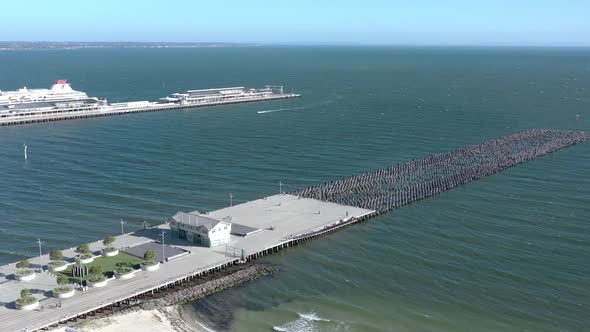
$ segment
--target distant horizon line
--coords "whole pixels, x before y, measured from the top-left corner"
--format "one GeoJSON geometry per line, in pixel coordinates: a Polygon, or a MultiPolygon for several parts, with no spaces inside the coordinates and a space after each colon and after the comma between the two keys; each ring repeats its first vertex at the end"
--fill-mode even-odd
{"type": "Polygon", "coordinates": [[[64,46],[74,44],[75,47],[77,43],[80,49],[86,43],[88,47],[103,45],[120,45],[139,46],[143,45],[160,46],[172,45],[181,46],[198,46],[202,47],[229,46],[247,46],[251,47],[256,46],[330,46],[336,47],[340,46],[357,47],[455,47],[478,48],[508,48],[512,47],[529,48],[590,48],[590,44],[514,44],[510,43],[486,44],[481,44],[443,43],[439,44],[433,43],[383,43],[339,42],[235,42],[213,41],[209,42],[203,41],[82,41],[78,40],[62,41],[39,40],[35,41],[17,40],[0,40],[0,49],[8,44],[37,45],[46,44],[58,46],[60,45],[64,46]]]}

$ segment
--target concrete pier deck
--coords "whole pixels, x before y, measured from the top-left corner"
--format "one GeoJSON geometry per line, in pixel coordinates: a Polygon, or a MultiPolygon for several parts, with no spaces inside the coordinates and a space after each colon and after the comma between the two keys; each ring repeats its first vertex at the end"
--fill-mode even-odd
{"type": "MultiPolygon", "coordinates": [[[[138,271],[134,278],[126,280],[116,279],[110,280],[107,287],[94,289],[83,292],[78,290],[73,298],[61,299],[51,298],[51,290],[57,286],[55,277],[46,272],[38,273],[35,279],[27,282],[14,280],[12,275],[16,270],[15,264],[0,266],[0,331],[33,331],[65,321],[151,291],[174,284],[184,279],[228,265],[234,264],[239,257],[234,256],[236,250],[243,251],[247,259],[252,259],[305,237],[332,230],[355,220],[361,220],[372,214],[372,210],[348,206],[284,194],[280,194],[210,212],[211,216],[219,218],[231,216],[233,222],[262,230],[246,237],[232,235],[229,245],[233,251],[227,250],[226,245],[210,248],[196,247],[185,241],[169,238],[169,231],[164,243],[192,252],[162,265],[160,269],[152,272],[138,271]],[[22,311],[14,309],[14,302],[23,288],[32,289],[33,295],[39,298],[43,310],[22,311]],[[62,304],[62,308],[54,308],[60,300],[62,304]]],[[[134,246],[151,241],[157,240],[161,230],[167,230],[169,226],[165,224],[157,227],[118,236],[114,246],[134,246]]],[[[30,259],[32,269],[49,261],[47,255],[30,259]]],[[[62,252],[68,260],[72,260],[76,254],[73,247],[62,252]]],[[[90,244],[92,251],[97,252],[104,246],[98,241],[90,244]]]]}

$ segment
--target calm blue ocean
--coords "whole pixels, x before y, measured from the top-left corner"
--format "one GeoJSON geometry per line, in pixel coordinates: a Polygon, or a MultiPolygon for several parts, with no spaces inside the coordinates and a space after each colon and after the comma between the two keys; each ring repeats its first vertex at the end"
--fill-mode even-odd
{"type": "MultiPolygon", "coordinates": [[[[178,210],[212,210],[228,205],[228,192],[234,193],[234,204],[277,192],[279,180],[290,190],[478,142],[531,127],[575,128],[575,114],[582,114],[582,124],[590,122],[590,49],[492,48],[276,47],[173,49],[106,49],[0,52],[0,90],[12,90],[25,85],[31,88],[48,87],[55,79],[68,78],[74,88],[111,101],[152,100],[180,90],[228,86],[258,87],[267,84],[283,84],[304,96],[300,99],[7,127],[0,128],[0,264],[37,254],[36,238],[44,240],[46,250],[73,246],[119,232],[119,218],[129,220],[128,228],[139,228],[143,220],[158,224],[178,210]],[[29,145],[29,161],[22,160],[22,143],[29,145]]],[[[280,266],[280,273],[191,304],[196,317],[216,331],[543,331],[584,331],[590,324],[590,144],[575,146],[410,206],[269,258],[280,266]]]]}

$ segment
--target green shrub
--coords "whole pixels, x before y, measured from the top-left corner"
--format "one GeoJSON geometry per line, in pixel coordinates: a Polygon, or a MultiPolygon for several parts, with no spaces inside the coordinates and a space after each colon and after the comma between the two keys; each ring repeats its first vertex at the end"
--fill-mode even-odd
{"type": "Polygon", "coordinates": [[[35,296],[29,295],[28,296],[22,297],[17,300],[16,301],[17,304],[22,306],[32,304],[39,301],[38,300],[35,296]]]}
{"type": "Polygon", "coordinates": [[[101,282],[106,280],[106,277],[103,275],[92,275],[88,277],[88,281],[95,283],[101,282]]]}
{"type": "Polygon", "coordinates": [[[133,268],[134,264],[129,262],[119,262],[115,264],[117,268],[121,268],[126,267],[133,268]]]}
{"type": "Polygon", "coordinates": [[[102,274],[102,266],[97,265],[90,267],[89,273],[94,275],[98,275],[102,274]]]}
{"type": "Polygon", "coordinates": [[[36,272],[30,269],[20,269],[15,272],[15,275],[20,277],[27,276],[31,275],[35,273],[36,272]]]}
{"type": "Polygon", "coordinates": [[[57,283],[60,285],[65,285],[69,283],[69,278],[65,276],[61,276],[57,277],[57,283]]]}
{"type": "Polygon", "coordinates": [[[26,259],[24,259],[20,261],[16,264],[17,269],[18,268],[27,268],[30,264],[28,260],[26,259]]]}
{"type": "Polygon", "coordinates": [[[118,250],[117,248],[111,247],[107,247],[103,249],[103,251],[108,253],[109,252],[114,252],[118,250]]]}
{"type": "Polygon", "coordinates": [[[114,272],[117,274],[127,274],[135,270],[131,267],[129,266],[120,266],[122,267],[118,267],[114,272]]]}
{"type": "Polygon", "coordinates": [[[150,261],[155,257],[156,253],[152,250],[149,250],[145,252],[143,256],[145,260],[150,261]]]}
{"type": "Polygon", "coordinates": [[[21,298],[28,297],[26,296],[31,296],[32,294],[32,293],[31,289],[27,288],[25,288],[21,290],[20,294],[21,298]]]}
{"type": "Polygon", "coordinates": [[[111,235],[106,235],[103,241],[103,244],[107,247],[108,247],[116,241],[116,239],[115,237],[111,235]]]}
{"type": "Polygon", "coordinates": [[[93,257],[93,255],[89,253],[85,253],[81,255],[80,254],[80,259],[88,259],[93,257]]]}
{"type": "Polygon", "coordinates": [[[50,260],[55,261],[63,260],[63,255],[62,251],[58,249],[55,249],[51,251],[49,255],[50,259],[50,260]]]}
{"type": "Polygon", "coordinates": [[[47,264],[48,266],[53,267],[57,267],[62,266],[68,263],[64,262],[66,261],[58,260],[54,260],[56,261],[52,261],[47,264]]]}
{"type": "Polygon", "coordinates": [[[53,291],[55,293],[68,293],[72,291],[73,287],[68,285],[69,286],[62,286],[54,288],[53,291]]]}
{"type": "Polygon", "coordinates": [[[89,245],[90,244],[82,244],[77,247],[77,251],[80,253],[90,253],[91,251],[89,245]]]}

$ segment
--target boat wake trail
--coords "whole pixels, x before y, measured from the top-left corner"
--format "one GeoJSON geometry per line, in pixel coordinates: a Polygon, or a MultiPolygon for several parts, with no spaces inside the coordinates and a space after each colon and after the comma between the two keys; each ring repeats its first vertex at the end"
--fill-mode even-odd
{"type": "Polygon", "coordinates": [[[263,114],[268,113],[279,112],[283,111],[296,110],[302,109],[305,107],[297,107],[295,108],[287,108],[273,109],[267,110],[257,111],[258,114],[263,114]]]}
{"type": "Polygon", "coordinates": [[[287,111],[297,110],[310,109],[320,107],[322,107],[326,105],[334,103],[334,102],[344,98],[344,97],[340,95],[336,95],[335,97],[320,101],[305,106],[286,108],[273,109],[257,111],[258,114],[262,114],[269,113],[287,111]]]}
{"type": "Polygon", "coordinates": [[[272,110],[267,110],[257,111],[258,114],[262,114],[269,113],[278,112],[286,110],[289,110],[287,109],[270,109],[272,110]]]}

